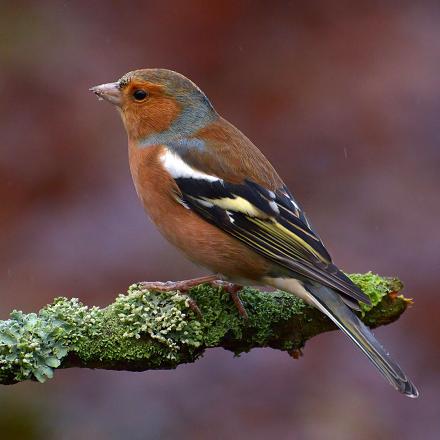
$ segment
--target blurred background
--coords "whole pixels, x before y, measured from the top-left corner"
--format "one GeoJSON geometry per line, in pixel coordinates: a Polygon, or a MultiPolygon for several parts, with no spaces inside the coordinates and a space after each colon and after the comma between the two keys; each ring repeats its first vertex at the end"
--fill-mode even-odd
{"type": "Polygon", "coordinates": [[[392,390],[354,347],[338,332],[322,335],[307,344],[304,357],[297,362],[280,352],[264,348],[236,358],[222,349],[208,351],[201,361],[170,371],[131,373],[71,369],[57,372],[54,379],[45,384],[25,383],[0,389],[0,430],[4,439],[312,439],[437,439],[440,435],[439,287],[440,283],[439,187],[440,183],[440,4],[435,1],[347,2],[166,1],[100,2],[43,0],[0,2],[0,319],[6,319],[13,308],[34,312],[59,295],[78,297],[87,304],[105,305],[130,284],[142,280],[177,280],[205,274],[168,245],[146,218],[133,189],[127,163],[126,138],[118,113],[108,104],[98,102],[87,88],[117,79],[127,71],[144,67],[163,67],[179,71],[194,80],[211,99],[219,112],[246,133],[267,155],[306,210],[340,267],[349,272],[373,271],[385,275],[398,275],[406,284],[405,295],[415,299],[415,305],[396,323],[375,332],[421,389],[421,399],[410,401],[392,390]]]}

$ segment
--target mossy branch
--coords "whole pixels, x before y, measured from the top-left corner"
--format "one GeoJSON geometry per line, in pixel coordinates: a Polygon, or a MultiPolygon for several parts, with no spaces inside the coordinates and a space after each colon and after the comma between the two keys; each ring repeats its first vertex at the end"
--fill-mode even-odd
{"type": "MultiPolygon", "coordinates": [[[[205,285],[198,286],[190,291],[191,297],[195,299],[204,316],[200,320],[188,306],[188,299],[176,293],[161,293],[148,291],[135,284],[130,287],[126,295],[119,295],[115,302],[104,308],[85,306],[76,299],[58,298],[38,313],[25,314],[17,311],[11,313],[10,319],[0,322],[0,384],[11,384],[30,379],[42,382],[53,376],[53,369],[60,368],[80,367],[135,371],[176,368],[179,364],[194,362],[207,348],[222,347],[237,354],[248,351],[256,347],[269,347],[285,351],[295,357],[309,338],[335,328],[328,318],[290,294],[280,291],[268,293],[247,287],[239,294],[249,316],[248,321],[239,316],[228,294],[221,289],[205,285]]],[[[361,314],[364,322],[373,327],[393,322],[404,312],[410,301],[397,293],[403,288],[399,280],[368,274],[350,276],[371,298],[373,305],[370,309],[364,308],[361,314]]]]}

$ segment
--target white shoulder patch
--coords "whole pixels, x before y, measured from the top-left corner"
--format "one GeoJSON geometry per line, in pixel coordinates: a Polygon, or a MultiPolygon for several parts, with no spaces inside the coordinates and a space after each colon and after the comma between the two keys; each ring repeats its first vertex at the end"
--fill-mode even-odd
{"type": "Polygon", "coordinates": [[[218,177],[207,174],[194,169],[183,160],[179,155],[175,153],[170,150],[166,149],[164,153],[161,156],[161,161],[165,169],[170,173],[173,178],[187,178],[200,179],[210,181],[221,181],[218,177]]]}

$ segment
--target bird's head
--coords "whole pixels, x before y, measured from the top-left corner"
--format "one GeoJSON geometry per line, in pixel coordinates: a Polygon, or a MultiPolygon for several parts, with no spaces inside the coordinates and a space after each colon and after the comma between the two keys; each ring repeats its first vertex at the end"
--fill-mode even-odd
{"type": "Polygon", "coordinates": [[[174,71],[163,69],[142,69],[127,73],[116,82],[96,86],[89,89],[98,96],[98,98],[106,100],[117,107],[122,117],[129,139],[140,142],[159,137],[189,135],[217,117],[216,113],[206,95],[189,79],[174,71]]]}

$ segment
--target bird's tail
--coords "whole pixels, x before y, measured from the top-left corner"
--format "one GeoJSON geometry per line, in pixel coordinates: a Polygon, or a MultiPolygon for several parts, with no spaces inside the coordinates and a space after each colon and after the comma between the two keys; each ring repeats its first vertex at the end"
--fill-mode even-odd
{"type": "Polygon", "coordinates": [[[393,360],[374,336],[370,330],[350,309],[343,301],[339,294],[326,287],[310,283],[304,286],[311,295],[310,301],[333,321],[362,351],[388,381],[395,388],[400,392],[410,397],[414,398],[418,397],[419,393],[417,389],[411,381],[401,369],[397,363],[393,360]]]}

